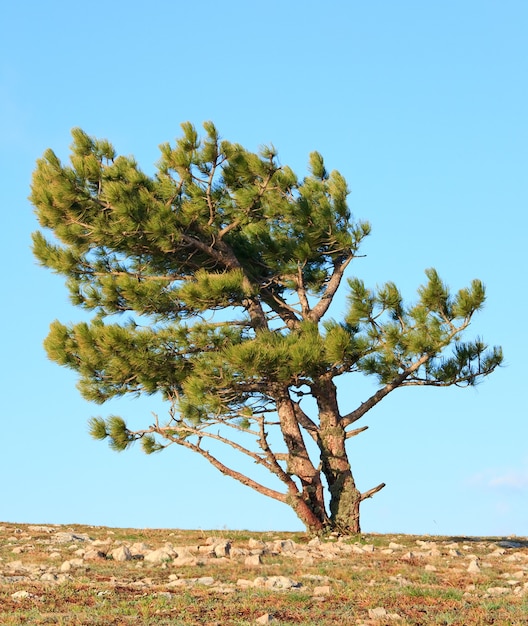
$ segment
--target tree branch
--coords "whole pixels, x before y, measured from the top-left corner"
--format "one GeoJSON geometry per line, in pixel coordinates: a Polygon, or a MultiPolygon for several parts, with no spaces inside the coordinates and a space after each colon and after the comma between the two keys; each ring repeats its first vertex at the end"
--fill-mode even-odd
{"type": "Polygon", "coordinates": [[[309,434],[317,444],[319,437],[319,429],[316,424],[302,409],[299,403],[292,401],[295,415],[299,423],[309,434]]]}
{"type": "Polygon", "coordinates": [[[382,483],[377,486],[361,494],[360,499],[361,502],[371,497],[385,487],[387,485],[384,483],[382,483]]]}
{"type": "Polygon", "coordinates": [[[309,314],[309,319],[315,322],[319,322],[330,306],[334,296],[338,289],[345,271],[347,267],[354,257],[354,255],[351,251],[346,258],[339,264],[334,266],[334,270],[323,295],[319,301],[309,314]]]}
{"type": "MultiPolygon", "coordinates": [[[[267,487],[243,474],[228,467],[207,451],[203,449],[197,444],[182,439],[173,441],[199,454],[207,460],[223,474],[232,478],[262,494],[284,503],[288,501],[288,495],[267,487]]],[[[294,481],[290,481],[297,491],[294,481]]],[[[290,492],[292,487],[290,486],[290,492]]]]}
{"type": "Polygon", "coordinates": [[[407,368],[400,374],[370,397],[367,401],[363,403],[355,410],[347,414],[342,417],[342,423],[345,428],[358,420],[390,393],[392,391],[402,385],[403,381],[431,358],[430,354],[425,354],[417,361],[407,368]]]}
{"type": "Polygon", "coordinates": [[[346,433],[345,438],[348,439],[358,435],[368,429],[368,426],[364,426],[353,430],[346,433]]]}
{"type": "Polygon", "coordinates": [[[300,263],[298,263],[297,286],[296,290],[298,295],[303,317],[307,318],[310,312],[310,307],[305,286],[302,272],[302,268],[300,263]]]}

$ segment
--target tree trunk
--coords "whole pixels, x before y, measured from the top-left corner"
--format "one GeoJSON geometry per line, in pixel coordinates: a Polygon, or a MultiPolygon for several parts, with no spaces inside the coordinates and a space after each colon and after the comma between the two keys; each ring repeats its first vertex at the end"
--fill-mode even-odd
{"type": "Polygon", "coordinates": [[[320,448],[322,470],[326,478],[330,494],[330,523],[331,527],[342,532],[355,534],[360,532],[360,504],[362,499],[360,491],[356,487],[345,446],[346,434],[342,424],[337,402],[337,390],[331,378],[322,378],[311,387],[318,406],[320,425],[318,443],[320,448]]]}
{"type": "Polygon", "coordinates": [[[326,511],[324,499],[324,490],[319,470],[312,464],[296,417],[293,403],[288,392],[283,390],[276,398],[276,405],[283,437],[288,451],[287,458],[287,472],[300,480],[300,489],[295,493],[290,492],[291,496],[289,502],[299,517],[311,532],[320,532],[328,525],[329,521],[326,511]]]}

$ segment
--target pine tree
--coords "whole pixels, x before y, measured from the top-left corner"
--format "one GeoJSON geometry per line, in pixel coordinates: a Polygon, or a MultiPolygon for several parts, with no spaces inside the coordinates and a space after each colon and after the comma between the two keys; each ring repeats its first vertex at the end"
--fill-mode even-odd
{"type": "Polygon", "coordinates": [[[77,372],[82,397],[97,403],[128,394],[160,394],[167,402],[167,415],[138,430],[131,430],[120,416],[91,418],[91,434],[98,439],[108,438],[113,449],[122,451],[139,439],[146,453],[158,452],[176,443],[198,453],[224,474],[293,508],[310,532],[338,529],[345,532],[360,532],[359,504],[382,488],[383,484],[362,493],[355,485],[345,442],[368,427],[353,428],[357,421],[395,389],[413,385],[472,386],[501,364],[501,348],[489,348],[479,339],[463,343],[461,336],[485,301],[485,290],[479,279],[452,295],[435,270],[429,269],[414,304],[405,305],[395,283],[369,290],[359,278],[345,278],[345,273],[371,227],[353,218],[347,204],[347,184],[339,171],[327,172],[322,157],[316,151],[310,155],[309,174],[301,181],[288,166],[280,166],[274,147],[263,147],[258,154],[220,138],[214,125],[208,121],[202,139],[190,123],[182,124],[183,134],[173,146],[164,143],[155,176],[146,176],[132,157],[117,156],[113,146],[74,128],[69,165],[63,165],[50,149],[37,163],[30,196],[41,226],[52,234],[33,233],[33,251],[41,265],[65,276],[72,303],[94,314],[91,321],[68,325],[54,321],[44,345],[50,359],[77,372]],[[335,379],[352,373],[374,376],[380,384],[373,395],[352,411],[340,412],[335,379]],[[275,476],[274,488],[238,471],[222,460],[218,444],[248,457],[275,476]],[[348,308],[342,320],[328,319],[328,310],[340,286],[348,281],[348,308]],[[319,458],[310,458],[308,440],[315,442],[319,458]],[[315,399],[313,411],[306,408],[305,396],[315,399]],[[214,454],[206,445],[214,440],[214,454]]]}

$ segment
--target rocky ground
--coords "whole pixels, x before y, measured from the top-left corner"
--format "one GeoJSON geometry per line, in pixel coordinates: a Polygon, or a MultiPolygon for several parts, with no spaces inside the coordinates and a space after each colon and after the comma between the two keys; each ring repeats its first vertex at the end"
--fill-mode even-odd
{"type": "MultiPolygon", "coordinates": [[[[509,622],[468,622],[473,623],[528,623],[528,540],[516,538],[451,538],[396,536],[329,537],[325,539],[289,534],[225,532],[205,533],[186,531],[141,531],[88,527],[69,527],[46,525],[0,524],[0,600],[6,609],[4,615],[0,609],[0,623],[33,623],[15,620],[31,614],[46,614],[48,620],[34,623],[104,624],[103,601],[126,590],[132,599],[150,598],[154,606],[166,608],[145,611],[141,621],[134,621],[134,613],[126,619],[108,610],[109,624],[216,623],[313,623],[292,618],[292,608],[300,596],[312,606],[330,606],[337,596],[350,604],[348,613],[352,624],[421,623],[456,623],[456,606],[452,611],[452,619],[432,621],[436,597],[443,611],[454,602],[467,608],[474,606],[482,617],[487,613],[480,608],[495,606],[496,612],[516,607],[509,622]],[[241,615],[232,621],[210,622],[206,613],[184,619],[171,610],[171,603],[185,593],[190,597],[223,598],[222,604],[228,607],[231,595],[235,606],[245,597],[251,608],[237,609],[241,615]],[[79,604],[95,607],[91,615],[69,616],[57,598],[60,588],[79,595],[79,604]],[[282,613],[274,610],[273,594],[292,594],[292,601],[281,599],[282,613]],[[51,597],[62,621],[53,621],[54,612],[44,608],[51,597]],[[422,618],[411,609],[414,605],[424,605],[422,618]],[[259,599],[261,609],[251,601],[251,597],[259,599]]],[[[329,617],[327,623],[343,622],[329,617]]]]}

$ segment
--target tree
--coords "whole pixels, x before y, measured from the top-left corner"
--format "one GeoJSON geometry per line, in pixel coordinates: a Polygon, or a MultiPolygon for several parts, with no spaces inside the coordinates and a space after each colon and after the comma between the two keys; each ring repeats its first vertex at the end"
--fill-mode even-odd
{"type": "Polygon", "coordinates": [[[341,173],[327,171],[320,153],[310,154],[309,175],[300,181],[289,167],[280,165],[274,147],[265,147],[257,154],[220,138],[214,125],[208,121],[203,139],[189,122],[182,125],[183,135],[173,146],[164,143],[155,176],[145,175],[132,157],[117,156],[109,142],[92,138],[75,128],[69,166],[65,165],[48,149],[34,171],[31,197],[40,225],[52,232],[49,240],[40,231],[33,234],[33,251],[41,264],[66,277],[72,303],[94,313],[91,321],[68,325],[54,321],[44,345],[50,359],[77,372],[82,396],[97,403],[128,394],[160,394],[168,403],[167,417],[132,431],[121,417],[91,418],[91,434],[98,439],[108,438],[113,449],[122,451],[139,439],[145,452],[152,454],[176,443],[199,454],[220,471],[265,495],[291,506],[311,533],[334,529],[358,533],[360,503],[381,489],[383,484],[362,493],[355,485],[345,442],[368,427],[353,428],[362,417],[395,389],[414,385],[471,386],[495,370],[502,360],[500,347],[488,349],[481,339],[462,342],[461,336],[485,301],[485,290],[479,279],[452,295],[435,270],[429,268],[415,304],[407,305],[393,282],[371,290],[357,277],[348,278],[348,310],[341,321],[328,318],[328,310],[363,239],[370,233],[370,224],[352,219],[347,203],[347,185],[341,173]],[[374,376],[380,384],[372,396],[353,410],[340,411],[335,379],[353,373],[374,376]],[[237,470],[222,459],[222,446],[246,456],[275,476],[274,487],[237,470]]]}

